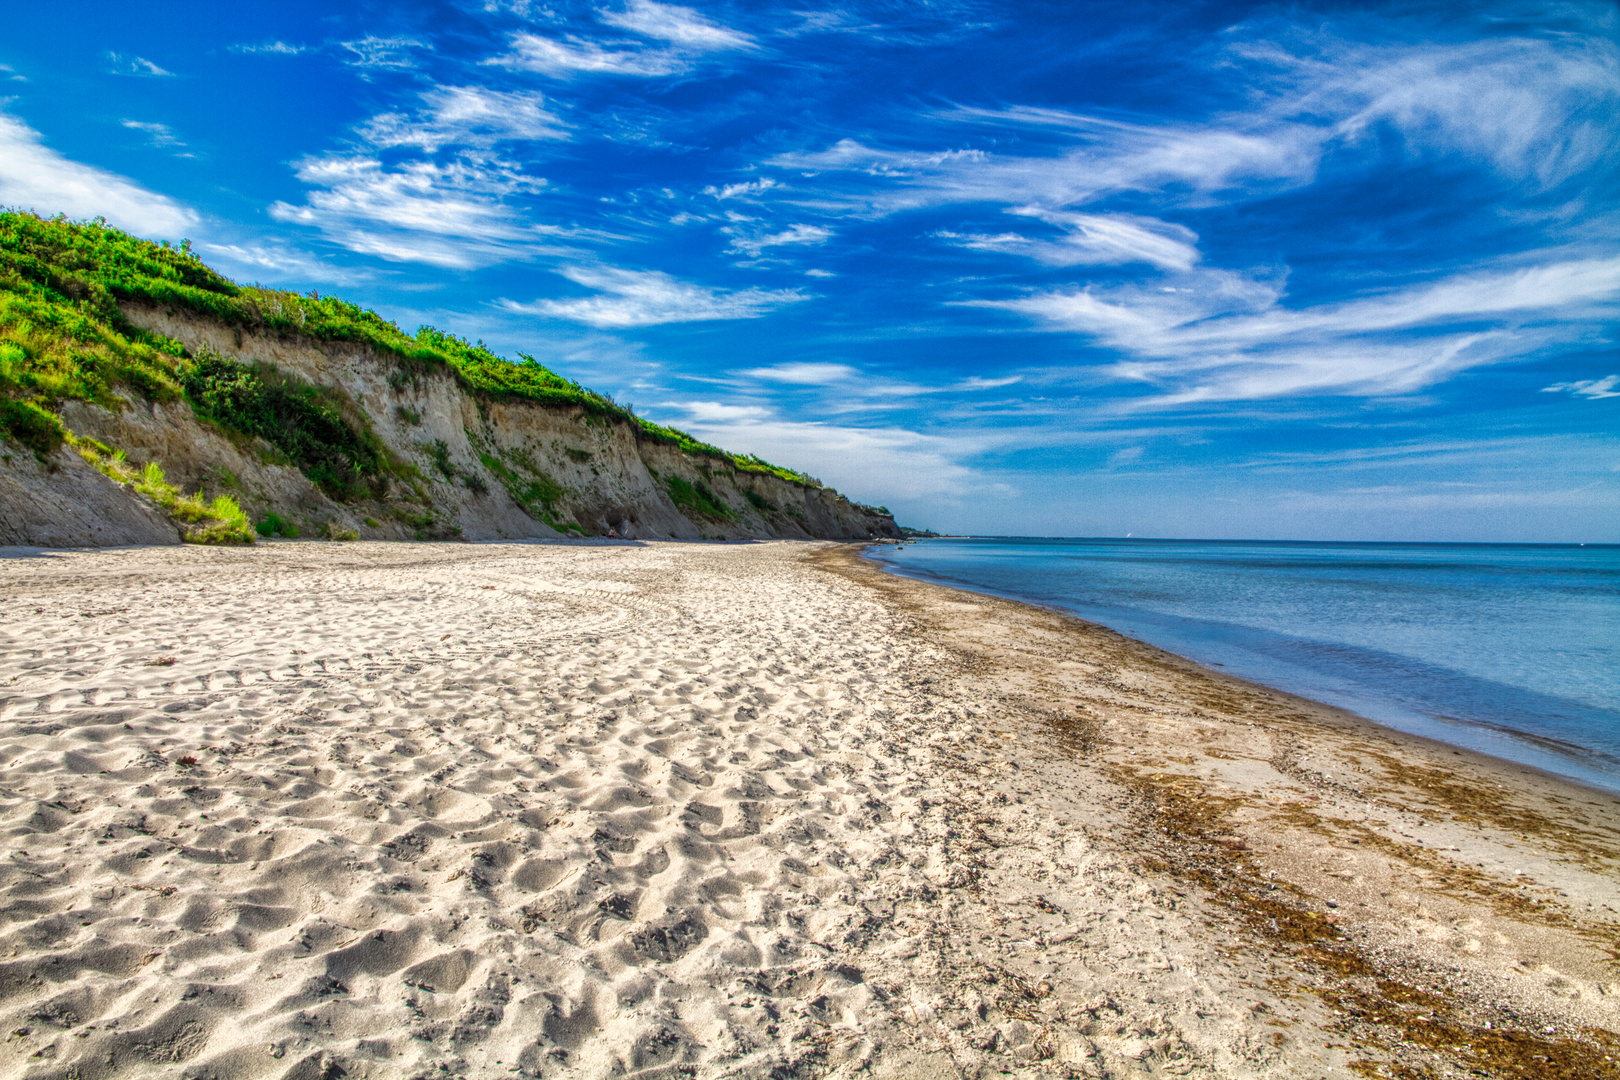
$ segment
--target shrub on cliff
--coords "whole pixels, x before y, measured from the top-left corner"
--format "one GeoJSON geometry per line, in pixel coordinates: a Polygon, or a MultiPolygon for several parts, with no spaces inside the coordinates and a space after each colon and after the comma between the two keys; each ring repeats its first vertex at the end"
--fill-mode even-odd
{"type": "Polygon", "coordinates": [[[202,352],[182,378],[185,391],[197,412],[229,429],[262,438],[282,451],[306,476],[333,497],[343,501],[386,494],[388,461],[381,445],[361,419],[345,417],[341,405],[330,393],[271,367],[241,365],[211,352],[202,352]]]}

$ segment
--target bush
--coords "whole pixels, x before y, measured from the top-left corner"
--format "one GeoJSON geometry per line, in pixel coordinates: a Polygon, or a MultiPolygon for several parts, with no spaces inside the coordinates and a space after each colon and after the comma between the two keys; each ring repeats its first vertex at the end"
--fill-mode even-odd
{"type": "Polygon", "coordinates": [[[678,506],[691,510],[702,516],[719,520],[731,520],[736,515],[701,481],[690,482],[682,478],[671,476],[665,482],[672,501],[678,506]]]}
{"type": "Polygon", "coordinates": [[[339,501],[386,494],[385,457],[380,443],[366,426],[345,417],[340,404],[331,393],[269,367],[240,365],[213,352],[204,352],[183,378],[184,388],[198,414],[238,432],[262,438],[284,452],[310,480],[339,501]]]}
{"type": "Polygon", "coordinates": [[[258,534],[265,537],[276,536],[292,539],[299,537],[300,531],[294,523],[272,512],[267,515],[255,528],[258,534]]]}
{"type": "Polygon", "coordinates": [[[58,418],[31,400],[0,398],[0,430],[31,450],[42,461],[65,440],[66,432],[58,418]]]}

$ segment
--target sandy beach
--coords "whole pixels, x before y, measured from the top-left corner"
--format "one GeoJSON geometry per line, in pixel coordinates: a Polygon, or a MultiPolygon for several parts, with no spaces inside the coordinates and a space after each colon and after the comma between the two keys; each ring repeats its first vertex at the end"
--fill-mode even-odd
{"type": "Polygon", "coordinates": [[[1620,800],[1555,778],[1380,728],[1334,709],[1244,683],[1063,614],[882,574],[846,544],[332,544],[10,553],[0,563],[0,915],[0,1075],[23,1077],[985,1077],[1605,1077],[1620,1074],[1620,800]]]}

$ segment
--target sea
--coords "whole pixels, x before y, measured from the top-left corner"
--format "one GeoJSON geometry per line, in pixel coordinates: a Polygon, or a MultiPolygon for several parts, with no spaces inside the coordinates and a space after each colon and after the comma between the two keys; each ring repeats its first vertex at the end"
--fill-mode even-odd
{"type": "Polygon", "coordinates": [[[1620,545],[1439,544],[968,537],[929,539],[868,550],[871,558],[899,574],[1054,607],[1230,674],[1346,709],[1380,724],[1549,771],[1604,790],[1620,792],[1620,545]]]}

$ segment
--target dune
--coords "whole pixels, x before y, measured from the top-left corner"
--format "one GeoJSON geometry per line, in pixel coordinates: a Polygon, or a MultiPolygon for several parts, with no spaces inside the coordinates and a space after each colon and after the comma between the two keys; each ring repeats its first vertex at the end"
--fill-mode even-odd
{"type": "Polygon", "coordinates": [[[1106,1076],[1615,1075],[1620,990],[1614,970],[1620,807],[1614,798],[1405,736],[1212,672],[1057,613],[888,577],[838,544],[565,544],[269,544],[249,549],[14,550],[0,564],[0,826],[0,1005],[5,1076],[42,1077],[1106,1076]]]}

